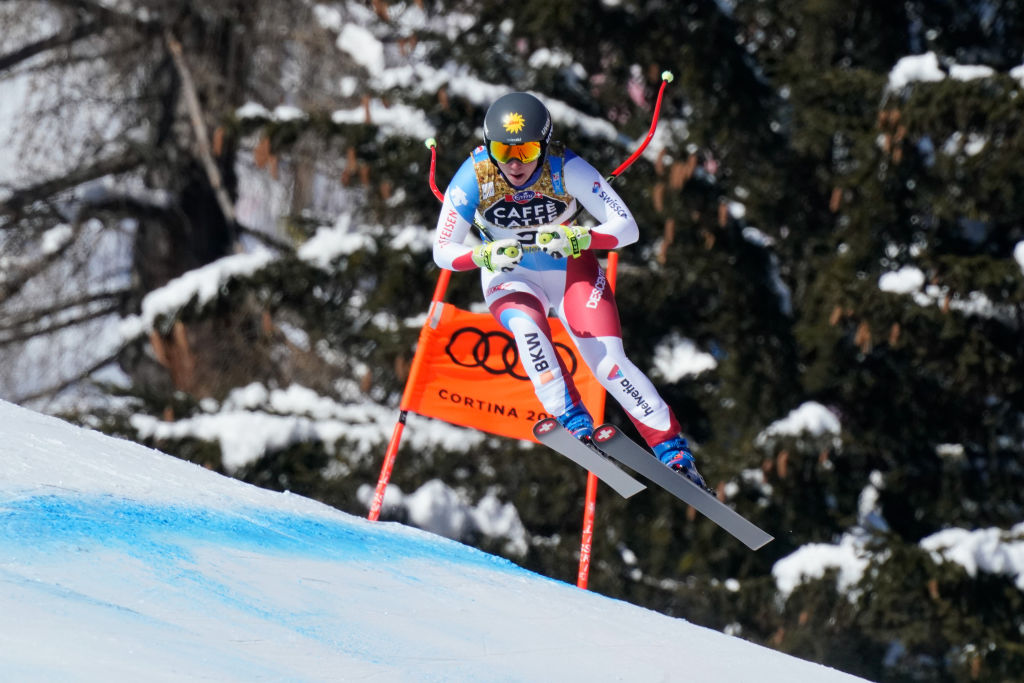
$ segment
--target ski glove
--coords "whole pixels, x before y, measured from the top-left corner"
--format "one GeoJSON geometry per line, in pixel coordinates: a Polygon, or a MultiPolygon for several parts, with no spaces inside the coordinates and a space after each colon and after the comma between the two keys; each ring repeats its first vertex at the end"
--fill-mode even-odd
{"type": "Polygon", "coordinates": [[[512,270],[522,260],[523,250],[518,240],[508,238],[486,243],[473,248],[472,259],[475,264],[492,272],[502,271],[507,272],[512,270]]]}
{"type": "Polygon", "coordinates": [[[578,258],[582,252],[590,247],[592,238],[588,227],[575,225],[568,226],[562,225],[553,225],[542,228],[537,237],[537,242],[541,250],[555,258],[571,257],[578,258]]]}

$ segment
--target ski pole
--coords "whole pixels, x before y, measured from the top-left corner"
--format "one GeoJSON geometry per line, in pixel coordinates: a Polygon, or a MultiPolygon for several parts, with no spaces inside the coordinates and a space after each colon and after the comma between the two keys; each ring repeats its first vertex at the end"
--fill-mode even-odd
{"type": "MultiPolygon", "coordinates": [[[[605,179],[611,184],[639,157],[649,144],[657,128],[663,96],[667,84],[674,79],[673,74],[667,70],[662,72],[662,82],[657,96],[651,125],[646,137],[639,147],[605,179]]],[[[541,244],[546,244],[556,237],[556,233],[546,232],[538,234],[537,240],[541,244]]],[[[574,225],[585,208],[580,205],[570,219],[562,225],[574,225]]]]}
{"type": "Polygon", "coordinates": [[[667,84],[675,78],[671,72],[666,70],[661,73],[662,82],[658,93],[654,110],[652,123],[648,133],[644,141],[633,154],[616,169],[612,173],[609,182],[616,177],[633,163],[646,148],[652,139],[657,127],[664,92],[667,84]]]}
{"type": "MultiPolygon", "coordinates": [[[[431,189],[439,201],[443,202],[444,196],[437,186],[435,178],[436,170],[436,142],[435,138],[429,138],[425,141],[425,145],[431,152],[431,159],[429,171],[429,182],[431,189]]],[[[494,241],[493,237],[486,225],[482,223],[479,219],[474,218],[474,225],[486,241],[494,241]]],[[[506,248],[506,253],[511,249],[515,248],[506,248]]],[[[515,254],[507,254],[510,256],[515,256],[515,254]]]]}
{"type": "Polygon", "coordinates": [[[425,144],[431,153],[431,158],[429,170],[429,184],[431,189],[439,201],[443,201],[443,195],[438,188],[435,181],[436,159],[437,155],[436,150],[436,139],[432,137],[425,140],[425,144]]]}
{"type": "MultiPolygon", "coordinates": [[[[663,96],[667,84],[674,79],[673,73],[666,70],[661,73],[662,81],[657,97],[653,114],[652,122],[646,137],[638,148],[606,178],[610,185],[619,177],[619,175],[635,162],[647,147],[652,139],[658,124],[663,96]]],[[[570,225],[574,223],[584,209],[581,205],[566,224],[570,225]]]]}

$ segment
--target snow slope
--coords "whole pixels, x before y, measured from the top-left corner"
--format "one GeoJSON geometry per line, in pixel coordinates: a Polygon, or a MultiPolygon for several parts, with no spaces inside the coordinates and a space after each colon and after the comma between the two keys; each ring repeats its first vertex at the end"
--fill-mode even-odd
{"type": "Polygon", "coordinates": [[[589,680],[789,683],[793,681],[840,682],[860,679],[679,620],[535,575],[501,559],[437,536],[392,523],[371,523],[301,497],[256,488],[163,454],[0,401],[0,670],[5,680],[248,680],[503,681],[589,680]]]}

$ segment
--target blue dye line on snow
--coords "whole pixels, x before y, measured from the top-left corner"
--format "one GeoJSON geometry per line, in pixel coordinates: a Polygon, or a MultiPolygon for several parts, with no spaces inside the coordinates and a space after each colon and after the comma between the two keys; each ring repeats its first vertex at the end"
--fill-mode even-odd
{"type": "Polygon", "coordinates": [[[189,547],[198,543],[266,554],[291,555],[312,559],[386,563],[409,559],[438,560],[452,564],[471,565],[498,571],[526,572],[512,562],[444,538],[418,537],[396,531],[386,525],[368,524],[361,520],[331,519],[257,508],[220,509],[142,502],[101,495],[49,495],[0,501],[0,547],[19,546],[42,550],[49,546],[94,548],[98,546],[120,551],[148,562],[176,564],[192,560],[189,547]]]}
{"type": "MultiPolygon", "coordinates": [[[[219,508],[135,501],[107,495],[61,494],[5,499],[0,493],[0,581],[22,586],[26,592],[43,591],[68,600],[112,611],[147,624],[163,619],[128,599],[124,602],[98,597],[88,590],[32,578],[31,565],[40,559],[46,563],[67,554],[92,554],[107,551],[136,559],[152,573],[139,585],[162,591],[163,599],[183,606],[200,605],[222,620],[232,618],[220,607],[271,623],[369,662],[386,663],[387,657],[378,653],[374,643],[387,639],[387,633],[371,623],[362,623],[355,633],[335,613],[319,611],[315,603],[282,603],[246,582],[244,576],[222,575],[206,564],[210,558],[194,558],[193,553],[205,549],[238,551],[272,557],[320,560],[368,565],[372,572],[386,574],[403,583],[420,584],[421,562],[443,566],[452,572],[471,567],[499,573],[538,577],[509,561],[444,538],[421,535],[393,524],[373,523],[354,517],[326,517],[253,507],[219,508]]],[[[282,580],[301,583],[301,576],[284,573],[282,580]]],[[[120,569],[112,567],[112,577],[121,576],[120,569]]],[[[106,556],[97,554],[99,563],[107,561],[106,556]]],[[[315,601],[316,588],[308,594],[315,601]]]]}

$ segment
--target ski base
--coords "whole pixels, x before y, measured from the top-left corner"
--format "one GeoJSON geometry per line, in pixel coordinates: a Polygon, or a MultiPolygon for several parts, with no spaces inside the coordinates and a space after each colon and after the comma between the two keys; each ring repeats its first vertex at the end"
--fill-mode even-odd
{"type": "Polygon", "coordinates": [[[536,423],[533,428],[533,433],[539,441],[592,473],[623,497],[628,498],[645,489],[646,485],[637,480],[621,469],[611,460],[596,449],[587,445],[572,435],[554,418],[547,418],[536,423]]]}
{"type": "Polygon", "coordinates": [[[614,425],[605,424],[596,428],[594,434],[595,447],[651,481],[691,506],[753,550],[759,549],[774,539],[773,537],[720,501],[713,495],[661,463],[655,456],[626,436],[614,425]]]}

